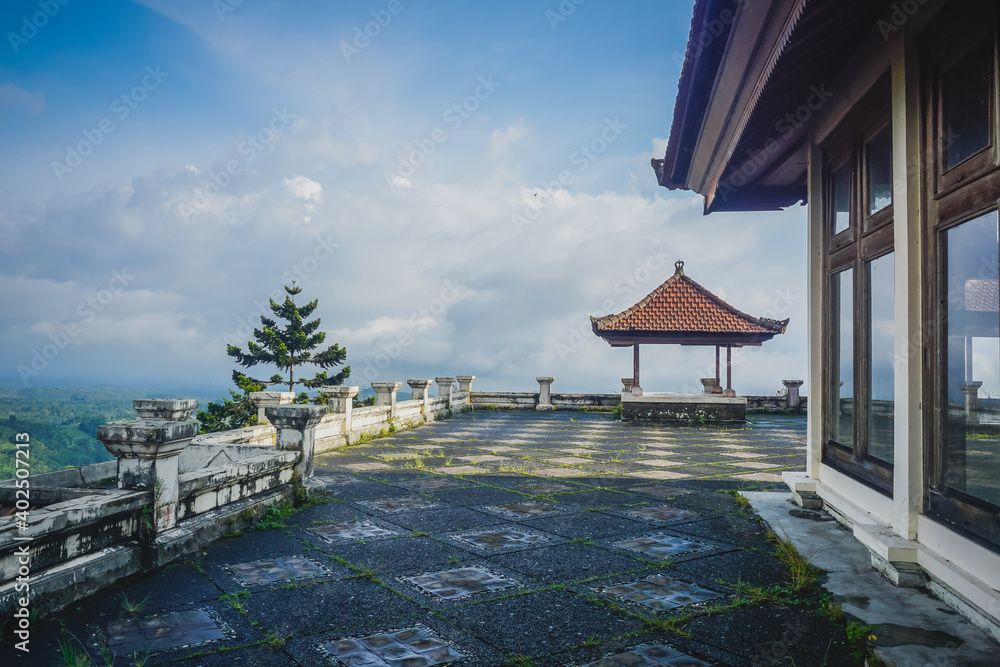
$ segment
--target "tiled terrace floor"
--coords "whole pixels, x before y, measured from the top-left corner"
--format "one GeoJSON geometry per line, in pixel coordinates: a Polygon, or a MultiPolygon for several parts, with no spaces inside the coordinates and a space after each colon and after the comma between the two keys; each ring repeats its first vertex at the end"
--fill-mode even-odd
{"type": "MultiPolygon", "coordinates": [[[[760,526],[719,489],[773,486],[781,470],[803,467],[805,418],[757,417],[744,429],[645,427],[614,422],[608,414],[477,411],[321,457],[317,472],[327,484],[329,499],[284,518],[284,527],[253,531],[215,543],[190,560],[85,602],[61,618],[77,646],[98,659],[102,645],[131,650],[147,665],[387,665],[410,667],[437,665],[853,665],[843,641],[843,628],[819,612],[819,592],[787,596],[780,601],[747,603],[736,584],[759,587],[787,585],[789,577],[760,526]],[[128,611],[129,604],[145,600],[140,610],[128,611]]],[[[57,650],[54,624],[36,628],[31,657],[17,663],[52,665],[57,650]]],[[[120,655],[115,664],[135,664],[135,658],[120,655]]]]}

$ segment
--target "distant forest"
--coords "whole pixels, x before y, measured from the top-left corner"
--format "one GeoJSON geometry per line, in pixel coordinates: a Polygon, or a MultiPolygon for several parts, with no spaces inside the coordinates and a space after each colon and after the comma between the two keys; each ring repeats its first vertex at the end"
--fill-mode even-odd
{"type": "MultiPolygon", "coordinates": [[[[137,418],[131,404],[134,399],[164,397],[164,392],[113,387],[68,387],[8,388],[0,387],[0,480],[14,476],[15,433],[28,433],[30,437],[30,469],[33,474],[59,469],[111,460],[111,456],[96,438],[97,427],[110,421],[137,418]]],[[[207,399],[201,398],[200,403],[203,408],[207,399]]]]}

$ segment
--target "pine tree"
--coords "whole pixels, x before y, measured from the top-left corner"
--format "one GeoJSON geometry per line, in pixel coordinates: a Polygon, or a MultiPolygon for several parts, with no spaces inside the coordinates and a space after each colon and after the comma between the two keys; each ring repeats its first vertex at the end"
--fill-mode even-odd
{"type": "Polygon", "coordinates": [[[234,382],[236,377],[265,386],[287,383],[288,391],[293,391],[296,384],[310,389],[341,385],[350,376],[350,366],[345,366],[340,372],[330,377],[328,370],[343,363],[346,359],[346,350],[335,344],[318,353],[313,352],[326,340],[326,334],[318,330],[321,319],[307,321],[317,307],[318,299],[301,306],[296,305],[293,298],[301,292],[301,288],[293,284],[284,288],[287,294],[283,303],[278,305],[272,298],[269,305],[276,319],[266,317],[261,315],[262,328],[254,330],[253,335],[256,341],[247,342],[248,351],[244,352],[236,346],[227,345],[227,353],[246,369],[261,364],[271,364],[287,375],[275,374],[268,380],[256,380],[234,370],[234,382]],[[308,364],[324,369],[311,379],[296,379],[295,374],[298,368],[308,364]],[[277,318],[287,323],[281,328],[278,324],[277,318]]]}
{"type": "Polygon", "coordinates": [[[257,408],[250,396],[252,392],[264,390],[264,386],[251,380],[238,371],[233,370],[233,382],[243,393],[239,394],[230,389],[230,398],[224,399],[222,403],[209,402],[205,411],[198,411],[197,418],[201,425],[200,433],[208,433],[225,431],[243,428],[257,424],[257,408]]]}

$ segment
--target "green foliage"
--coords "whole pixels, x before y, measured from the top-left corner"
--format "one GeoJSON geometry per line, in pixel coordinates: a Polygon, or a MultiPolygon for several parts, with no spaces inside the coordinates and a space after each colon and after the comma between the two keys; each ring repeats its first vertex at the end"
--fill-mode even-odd
{"type": "Polygon", "coordinates": [[[287,503],[279,506],[271,506],[262,520],[255,524],[255,528],[259,530],[264,530],[272,528],[286,528],[283,519],[294,513],[295,509],[291,503],[287,503]]]}
{"type": "Polygon", "coordinates": [[[0,387],[0,414],[9,415],[0,421],[0,480],[14,476],[16,433],[28,433],[30,437],[30,458],[32,474],[113,460],[112,456],[96,438],[97,427],[110,421],[136,418],[131,404],[133,399],[161,397],[165,392],[103,387],[56,387],[16,388],[0,387]]]}
{"type": "Polygon", "coordinates": [[[352,402],[354,408],[366,407],[375,405],[377,399],[377,395],[373,394],[362,399],[359,399],[359,397],[354,397],[352,402]]]}
{"type": "Polygon", "coordinates": [[[620,421],[623,417],[623,403],[619,403],[613,408],[612,412],[613,418],[620,421]]]}
{"type": "Polygon", "coordinates": [[[250,392],[263,391],[264,385],[252,380],[238,371],[234,370],[232,376],[233,382],[243,392],[239,394],[229,389],[230,398],[224,399],[221,403],[209,402],[205,410],[197,412],[197,418],[201,425],[200,433],[208,433],[219,432],[242,428],[257,424],[257,408],[251,399],[250,392]]]}
{"type": "Polygon", "coordinates": [[[326,334],[319,330],[321,319],[307,321],[317,307],[318,299],[301,306],[295,304],[293,297],[301,293],[301,288],[293,284],[285,287],[286,295],[284,302],[280,304],[271,299],[270,308],[275,317],[271,318],[261,315],[262,328],[253,330],[254,341],[247,341],[247,352],[233,345],[227,345],[227,354],[235,359],[243,368],[251,368],[259,364],[273,365],[282,372],[266,380],[251,380],[261,385],[287,384],[288,391],[294,391],[296,385],[311,389],[342,384],[350,376],[350,367],[346,366],[337,374],[329,376],[327,371],[343,363],[346,359],[347,351],[336,344],[319,353],[314,352],[325,340],[326,334]],[[311,364],[323,369],[311,379],[295,379],[295,369],[305,364],[311,364]],[[283,320],[283,327],[277,322],[283,320]]]}

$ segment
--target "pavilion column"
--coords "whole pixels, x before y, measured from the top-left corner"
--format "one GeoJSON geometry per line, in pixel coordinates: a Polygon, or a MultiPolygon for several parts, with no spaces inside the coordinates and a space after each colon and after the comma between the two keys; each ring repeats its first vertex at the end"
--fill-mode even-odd
{"type": "Polygon", "coordinates": [[[717,386],[721,383],[720,368],[720,349],[717,344],[715,347],[715,377],[717,386]]]}
{"type": "Polygon", "coordinates": [[[640,383],[640,371],[639,348],[639,344],[635,343],[633,346],[633,379],[632,394],[642,396],[642,391],[640,383]]]}
{"type": "Polygon", "coordinates": [[[736,394],[731,385],[732,367],[732,346],[727,346],[727,383],[726,388],[723,393],[723,397],[735,397],[736,394]]]}

